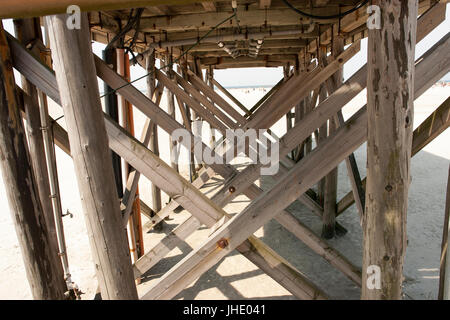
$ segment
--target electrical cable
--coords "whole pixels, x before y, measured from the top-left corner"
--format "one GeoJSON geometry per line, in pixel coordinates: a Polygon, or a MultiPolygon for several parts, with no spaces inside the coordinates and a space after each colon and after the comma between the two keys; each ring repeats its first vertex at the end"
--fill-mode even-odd
{"type": "MultiPolygon", "coordinates": [[[[236,16],[236,13],[233,14],[216,25],[204,35],[198,39],[198,41],[186,50],[181,53],[180,56],[170,63],[163,66],[158,69],[156,68],[154,69],[161,70],[162,70],[176,63],[181,60],[181,58],[185,56],[188,52],[198,45],[199,45],[202,40],[208,36],[219,27],[223,24],[232,19],[236,16]]],[[[150,72],[129,82],[113,90],[106,93],[99,98],[102,98],[109,95],[114,93],[123,88],[147,77],[154,73],[150,72]]]]}
{"type": "Polygon", "coordinates": [[[304,12],[296,8],[290,3],[286,0],[283,0],[286,6],[287,6],[292,10],[301,15],[312,19],[319,20],[339,19],[344,17],[349,14],[359,9],[365,5],[369,2],[369,0],[365,0],[361,2],[353,8],[345,12],[338,14],[334,15],[322,16],[315,15],[304,12]]]}

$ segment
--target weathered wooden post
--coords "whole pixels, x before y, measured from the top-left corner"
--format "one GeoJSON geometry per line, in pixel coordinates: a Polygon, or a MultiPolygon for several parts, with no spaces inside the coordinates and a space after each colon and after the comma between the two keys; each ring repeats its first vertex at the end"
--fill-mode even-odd
{"type": "Polygon", "coordinates": [[[66,23],[67,15],[58,15],[46,17],[49,28],[50,39],[53,47],[52,53],[60,95],[65,117],[74,164],[94,260],[96,265],[97,275],[103,299],[137,299],[137,293],[130,261],[130,257],[125,232],[123,228],[118,199],[115,186],[114,175],[99,95],[93,55],[91,51],[87,13],[82,13],[81,18],[81,28],[71,30],[67,28],[66,23]]]}
{"type": "Polygon", "coordinates": [[[450,256],[450,249],[448,245],[448,237],[450,229],[450,165],[449,167],[449,173],[447,185],[446,202],[445,207],[444,222],[442,242],[441,250],[440,269],[440,277],[439,286],[438,299],[443,300],[450,300],[450,265],[448,257],[450,256]]]}
{"type": "MultiPolygon", "coordinates": [[[[114,90],[105,83],[104,84],[104,93],[106,95],[104,99],[105,108],[105,112],[113,119],[117,122],[119,122],[119,115],[118,98],[115,93],[110,93],[114,90]]],[[[123,197],[123,184],[122,175],[121,158],[114,152],[112,152],[112,160],[113,168],[115,176],[115,182],[117,190],[118,197],[121,198],[123,197]]],[[[117,71],[118,69],[116,49],[113,47],[108,46],[102,51],[103,59],[112,69],[117,71]]]]}
{"type": "MultiPolygon", "coordinates": [[[[320,127],[318,131],[317,140],[316,142],[318,146],[319,145],[327,138],[328,134],[328,123],[326,120],[320,127]]],[[[323,178],[318,182],[317,186],[318,192],[317,191],[318,197],[318,199],[319,203],[323,206],[324,202],[325,180],[325,178],[323,178]]],[[[324,84],[321,84],[319,90],[319,103],[323,102],[327,97],[327,92],[326,88],[324,84]]]]}
{"type": "MultiPolygon", "coordinates": [[[[197,120],[197,116],[194,110],[191,109],[188,104],[185,104],[186,115],[190,121],[190,123],[189,128],[186,129],[190,130],[194,135],[198,132],[196,130],[197,128],[193,122],[197,120]]],[[[193,181],[198,177],[195,165],[195,158],[193,150],[189,153],[190,173],[190,181],[193,181]]],[[[188,81],[188,67],[186,59],[182,59],[179,64],[183,78],[188,81]]]]}
{"type": "MultiPolygon", "coordinates": [[[[214,77],[214,71],[213,66],[209,66],[206,73],[207,80],[207,84],[209,85],[212,90],[214,90],[214,81],[213,83],[214,77]]],[[[215,130],[211,124],[209,124],[210,138],[210,148],[213,149],[214,149],[216,139],[215,138],[215,130]]],[[[212,100],[210,101],[213,103],[214,103],[212,100]]]]}
{"type": "Polygon", "coordinates": [[[418,6],[417,1],[383,0],[374,0],[372,4],[380,7],[380,29],[369,29],[368,54],[368,69],[367,94],[368,122],[366,212],[363,221],[364,238],[363,245],[363,276],[362,299],[402,299],[403,265],[406,247],[406,220],[409,184],[410,184],[410,162],[413,124],[414,76],[414,57],[416,38],[417,14],[418,6]]]}
{"type": "MultiPolygon", "coordinates": [[[[55,248],[57,248],[57,239],[53,212],[50,195],[49,179],[46,162],[39,110],[38,93],[34,85],[22,76],[22,88],[28,94],[29,98],[24,100],[25,118],[26,119],[25,128],[28,138],[28,143],[31,161],[36,181],[36,185],[38,190],[46,225],[50,236],[50,240],[55,243],[55,248]]],[[[21,43],[25,45],[30,43],[33,39],[41,38],[38,27],[40,28],[38,19],[22,19],[18,20],[14,20],[14,24],[17,37],[21,43]]],[[[39,51],[35,46],[32,50],[35,54],[39,55],[39,51]]]]}
{"type": "Polygon", "coordinates": [[[15,94],[15,83],[9,50],[2,24],[0,22],[0,162],[11,214],[21,249],[25,269],[32,295],[34,299],[63,299],[67,288],[64,281],[64,275],[61,263],[57,253],[56,240],[49,234],[38,192],[35,178],[29,158],[26,137],[15,94]]]}
{"type": "MultiPolygon", "coordinates": [[[[171,159],[170,161],[172,168],[173,168],[178,172],[179,172],[178,161],[178,159],[176,159],[176,152],[174,152],[174,148],[177,148],[178,142],[172,139],[172,138],[169,134],[170,155],[171,159]]],[[[175,111],[175,105],[174,94],[168,89],[167,88],[167,93],[168,113],[174,120],[176,116],[175,111]]],[[[169,52],[166,56],[165,64],[167,65],[167,74],[171,79],[173,78],[172,74],[173,70],[173,61],[172,56],[169,52]]]]}
{"type": "MultiPolygon", "coordinates": [[[[335,234],[335,230],[337,206],[337,195],[338,173],[338,168],[336,167],[325,177],[324,188],[324,209],[323,220],[322,237],[329,239],[333,238],[335,234]]],[[[336,31],[333,27],[332,50],[332,54],[334,58],[340,55],[344,50],[344,38],[336,32],[336,31]]],[[[333,88],[329,88],[329,91],[334,91],[327,94],[331,95],[343,82],[343,68],[341,67],[332,77],[333,88]]],[[[328,135],[332,135],[336,130],[336,123],[330,118],[328,129],[328,135]]]]}
{"type": "MultiPolygon", "coordinates": [[[[150,99],[152,99],[155,91],[155,76],[156,78],[155,69],[155,56],[154,51],[147,56],[146,61],[146,71],[150,74],[147,78],[147,94],[150,99]]],[[[150,124],[151,128],[151,134],[149,148],[155,155],[159,156],[158,130],[156,125],[152,120],[150,124]]],[[[154,212],[158,212],[162,209],[161,202],[161,190],[153,183],[151,183],[152,204],[154,212]]]]}

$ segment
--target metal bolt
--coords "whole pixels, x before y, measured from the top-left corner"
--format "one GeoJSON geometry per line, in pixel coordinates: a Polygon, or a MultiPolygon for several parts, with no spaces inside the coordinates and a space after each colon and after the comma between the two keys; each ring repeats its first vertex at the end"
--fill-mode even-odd
{"type": "Polygon", "coordinates": [[[227,247],[228,245],[228,241],[226,239],[222,239],[218,241],[217,244],[219,248],[223,249],[227,247]]]}
{"type": "Polygon", "coordinates": [[[237,190],[236,189],[234,186],[230,186],[229,188],[229,192],[232,193],[233,193],[237,190]]]}

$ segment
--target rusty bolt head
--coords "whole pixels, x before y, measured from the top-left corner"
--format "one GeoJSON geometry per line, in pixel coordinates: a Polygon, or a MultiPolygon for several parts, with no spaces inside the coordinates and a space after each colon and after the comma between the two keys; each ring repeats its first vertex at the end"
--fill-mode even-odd
{"type": "Polygon", "coordinates": [[[217,244],[219,248],[223,249],[227,247],[228,245],[228,241],[226,239],[222,239],[218,241],[217,244]]]}
{"type": "Polygon", "coordinates": [[[232,193],[233,193],[237,190],[236,189],[234,186],[230,186],[229,188],[229,192],[232,193]]]}

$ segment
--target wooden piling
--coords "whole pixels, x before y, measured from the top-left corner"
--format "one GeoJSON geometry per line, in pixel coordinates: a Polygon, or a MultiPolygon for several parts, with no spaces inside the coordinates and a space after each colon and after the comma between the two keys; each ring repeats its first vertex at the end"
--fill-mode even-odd
{"type": "Polygon", "coordinates": [[[363,276],[362,299],[402,299],[403,266],[406,247],[406,219],[408,195],[410,180],[410,163],[413,121],[414,81],[414,57],[416,38],[417,14],[418,10],[417,1],[375,0],[371,3],[380,7],[381,29],[369,29],[368,52],[368,73],[367,90],[368,122],[366,211],[363,220],[364,239],[363,244],[363,276]],[[393,14],[396,18],[392,19],[393,14]]]}
{"type": "MultiPolygon", "coordinates": [[[[113,88],[109,87],[105,82],[104,84],[104,93],[108,95],[106,95],[104,101],[105,109],[105,113],[109,115],[114,120],[119,123],[119,111],[118,98],[115,93],[107,94],[113,91],[113,88]]],[[[112,162],[114,171],[115,181],[118,197],[121,198],[123,197],[123,187],[122,170],[121,159],[116,153],[112,152],[112,162]]],[[[114,70],[118,70],[118,63],[117,50],[111,47],[107,47],[103,52],[103,60],[114,70]]]]}
{"type": "MultiPolygon", "coordinates": [[[[150,74],[147,78],[147,94],[150,99],[152,99],[156,88],[155,83],[155,76],[156,78],[155,69],[155,55],[153,51],[147,56],[146,65],[146,71],[150,74]]],[[[153,120],[150,124],[151,128],[151,132],[149,148],[155,155],[159,156],[159,150],[158,133],[157,126],[153,120]]],[[[161,190],[153,183],[151,183],[152,204],[154,212],[158,212],[162,209],[161,200],[161,190]]]]}
{"type": "Polygon", "coordinates": [[[0,22],[0,163],[1,167],[12,218],[21,250],[25,269],[32,295],[34,299],[63,299],[67,288],[64,281],[64,275],[60,259],[58,255],[55,239],[49,233],[40,199],[27,145],[26,137],[15,93],[15,83],[9,50],[2,24],[0,22]]]}
{"type": "MultiPolygon", "coordinates": [[[[179,173],[178,161],[177,156],[177,152],[174,152],[176,147],[178,149],[178,142],[173,140],[169,134],[170,156],[171,158],[170,162],[172,167],[179,173]]],[[[174,120],[176,116],[175,111],[175,104],[174,93],[167,87],[167,103],[168,113],[174,120]]],[[[166,71],[167,69],[167,75],[172,79],[173,63],[172,54],[167,54],[166,57],[165,63],[167,66],[166,71]]]]}
{"type": "MultiPolygon", "coordinates": [[[[30,157],[35,177],[46,225],[52,241],[57,249],[57,240],[53,210],[51,202],[50,194],[49,177],[47,169],[41,124],[39,112],[39,108],[38,93],[35,87],[26,78],[22,76],[22,85],[23,89],[31,99],[24,99],[25,117],[26,120],[24,126],[27,133],[30,157]]],[[[25,45],[37,38],[42,38],[38,19],[22,19],[18,20],[14,20],[15,32],[20,42],[25,45]]],[[[30,49],[37,55],[39,55],[39,50],[36,46],[30,49]]]]}
{"type": "Polygon", "coordinates": [[[450,264],[447,258],[450,254],[450,250],[448,244],[448,236],[450,229],[450,165],[449,167],[449,173],[447,185],[446,202],[445,206],[444,221],[442,241],[441,249],[440,268],[439,288],[438,297],[439,300],[450,300],[450,264]]]}
{"type": "Polygon", "coordinates": [[[138,299],[132,271],[126,237],[122,224],[118,198],[114,185],[114,176],[99,95],[93,55],[91,49],[87,14],[83,13],[81,17],[81,29],[69,30],[66,25],[67,15],[50,16],[46,18],[48,23],[51,42],[53,47],[52,54],[62,104],[64,111],[72,154],[79,188],[99,284],[103,299],[138,299]]]}

